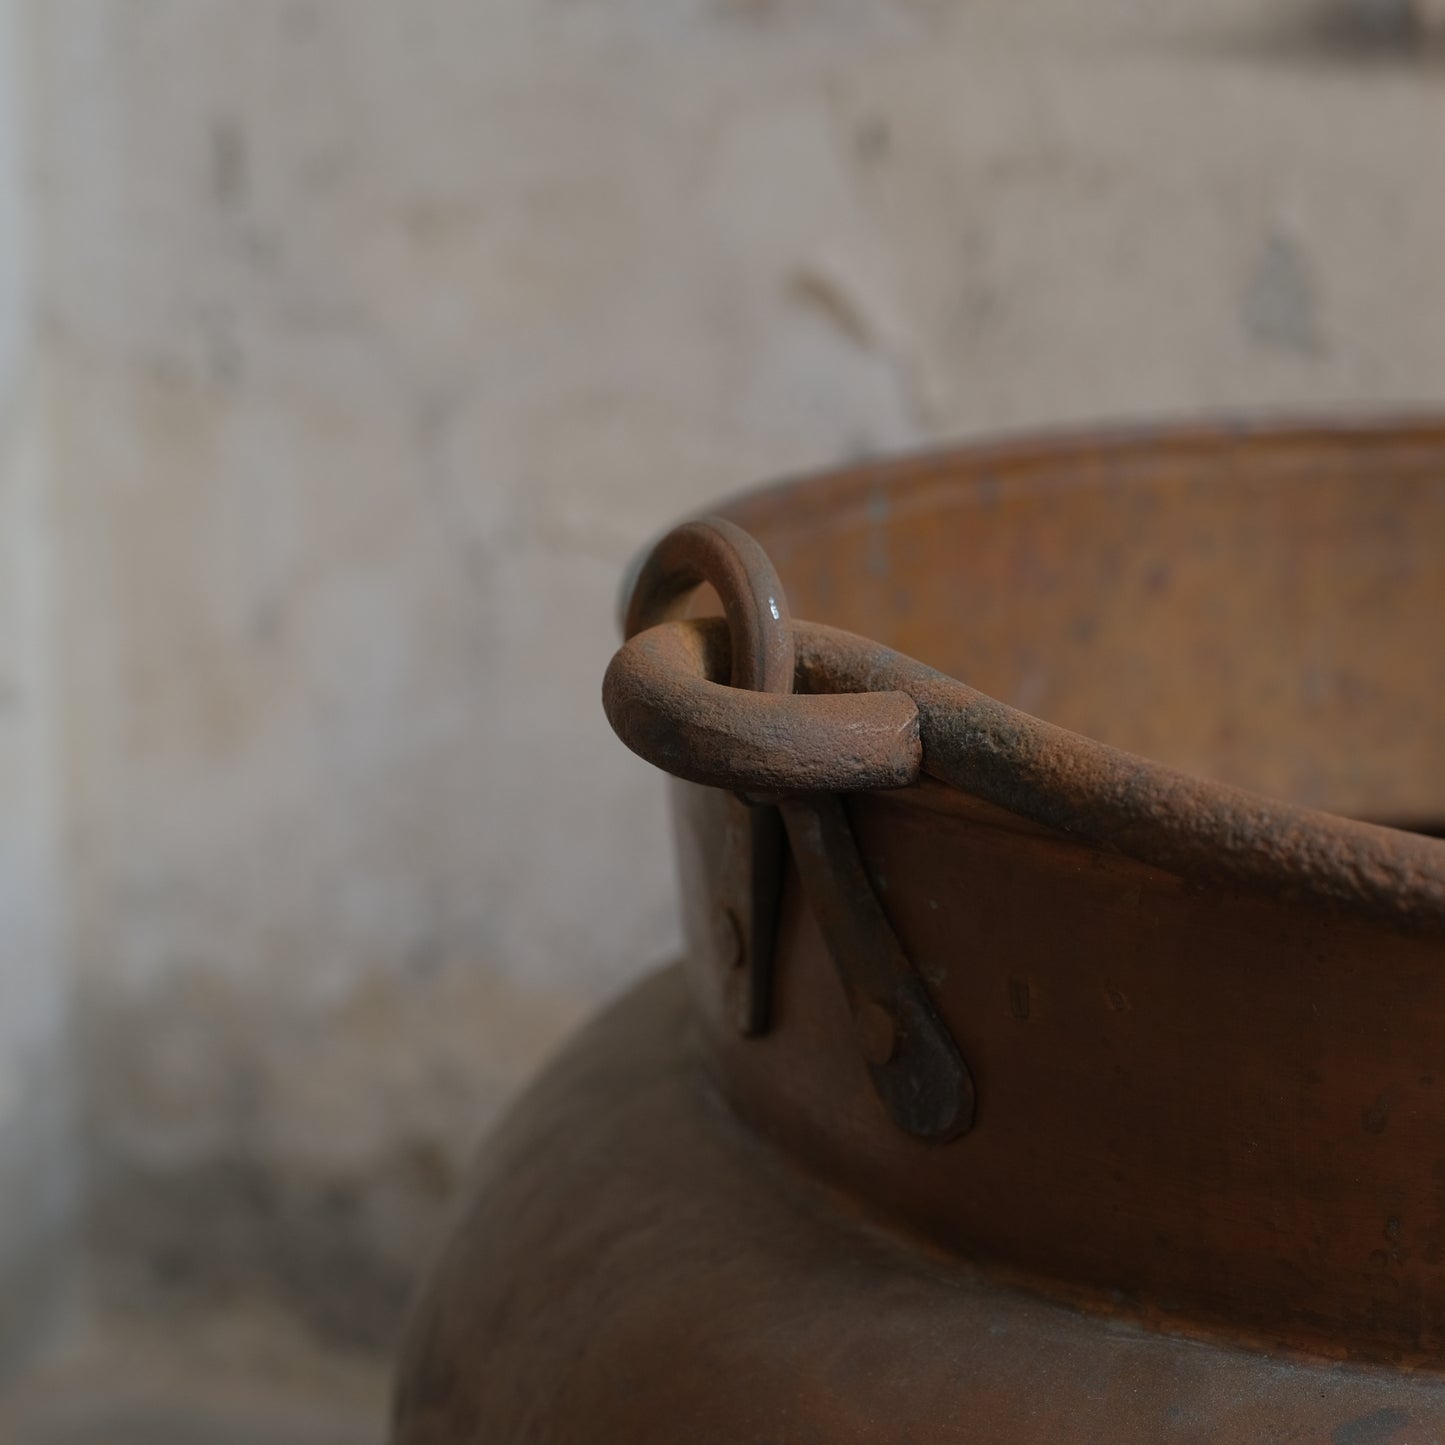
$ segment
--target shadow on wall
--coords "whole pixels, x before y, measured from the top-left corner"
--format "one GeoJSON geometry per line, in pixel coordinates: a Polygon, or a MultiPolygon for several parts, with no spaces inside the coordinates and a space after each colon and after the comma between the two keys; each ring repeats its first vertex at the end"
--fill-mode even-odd
{"type": "Polygon", "coordinates": [[[1275,11],[1266,22],[1261,36],[1247,46],[1249,50],[1277,56],[1348,63],[1367,62],[1417,63],[1445,60],[1445,0],[1318,0],[1311,4],[1275,11]]]}

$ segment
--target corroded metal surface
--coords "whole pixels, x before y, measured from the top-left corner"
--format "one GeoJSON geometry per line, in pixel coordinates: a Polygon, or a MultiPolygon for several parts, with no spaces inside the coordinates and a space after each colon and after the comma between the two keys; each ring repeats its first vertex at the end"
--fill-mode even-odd
{"type": "Polygon", "coordinates": [[[715,786],[787,792],[859,791],[913,784],[922,773],[1072,837],[1189,876],[1370,918],[1410,932],[1445,938],[1445,840],[1329,814],[1193,776],[1034,718],[878,644],[822,625],[794,621],[798,684],[809,692],[773,700],[715,683],[730,667],[725,630],[704,619],[664,624],[624,645],[608,670],[604,698],[610,721],[629,747],[674,776],[715,786]]]}
{"type": "Polygon", "coordinates": [[[849,791],[902,786],[917,780],[922,762],[917,707],[907,695],[896,691],[860,692],[857,696],[793,695],[749,691],[724,685],[732,669],[725,624],[710,628],[681,622],[660,624],[632,638],[614,658],[604,679],[604,707],[616,731],[635,751],[674,775],[707,785],[757,793],[849,791]]]}
{"type": "Polygon", "coordinates": [[[943,1143],[965,1134],[975,1119],[976,1090],[968,1067],[877,899],[841,800],[833,794],[786,800],[781,806],[793,857],[812,913],[816,918],[851,1012],[854,1040],[889,1119],[910,1136],[943,1143]]]}
{"type": "MultiPolygon", "coordinates": [[[[792,692],[795,660],[793,636],[784,591],[770,559],[756,541],[732,522],[716,518],[688,522],[672,530],[650,551],[639,570],[626,603],[623,626],[625,640],[685,610],[697,586],[709,584],[722,605],[728,631],[728,687],[722,695],[786,695],[792,692]]],[[[739,787],[725,805],[729,860],[713,906],[714,935],[729,966],[727,992],[739,1031],[750,1036],[764,1032],[770,1019],[772,972],[785,845],[782,816],[767,800],[753,800],[739,787]]],[[[705,686],[688,716],[695,725],[706,717],[709,688],[705,686]]],[[[686,743],[679,733],[671,751],[685,757],[686,743]]],[[[666,729],[652,719],[652,736],[667,736],[666,729]]],[[[618,714],[628,714],[624,686],[618,714]]]]}
{"type": "MultiPolygon", "coordinates": [[[[880,1099],[894,1124],[915,1137],[941,1142],[965,1133],[974,1118],[975,1090],[967,1067],[877,901],[838,796],[812,789],[803,797],[784,787],[782,798],[742,796],[725,805],[729,861],[714,893],[714,935],[729,971],[727,991],[743,1035],[758,1036],[770,1023],[773,955],[784,860],[782,825],[813,909],[820,922],[853,1019],[854,1035],[880,1099]]],[[[711,582],[728,622],[730,687],[719,692],[717,705],[726,711],[751,688],[785,698],[793,690],[795,651],[791,622],[781,582],[756,542],[733,524],[715,518],[682,524],[657,544],[640,571],[624,625],[629,638],[665,613],[679,611],[698,582],[711,582]]],[[[614,668],[604,683],[604,705],[622,721],[641,721],[646,739],[671,738],[666,754],[677,758],[679,750],[667,716],[649,712],[645,684],[657,660],[644,646],[636,651],[635,679],[614,668]]],[[[857,754],[858,716],[871,705],[861,696],[826,750],[832,760],[857,754]]],[[[915,780],[916,735],[910,730],[887,739],[915,780]]],[[[736,741],[718,735],[706,741],[726,767],[738,750],[736,741]]],[[[773,744],[780,759],[797,756],[798,739],[782,730],[773,744]]]]}
{"type": "Polygon", "coordinates": [[[725,518],[707,518],[683,524],[667,534],[648,555],[636,579],[624,619],[624,636],[628,638],[667,618],[682,615],[697,586],[710,584],[721,599],[730,634],[730,686],[762,693],[789,693],[793,686],[794,654],[786,597],[770,558],[753,537],[725,518]]]}
{"type": "Polygon", "coordinates": [[[558,1063],[489,1149],[474,1207],[422,1302],[404,1364],[396,1438],[405,1445],[503,1441],[987,1441],[1415,1441],[1445,1437],[1445,838],[1445,578],[1445,424],[1409,424],[1195,429],[976,448],[792,483],[725,509],[774,557],[795,610],[791,683],[772,697],[732,685],[738,620],[688,619],[680,573],[786,602],[726,523],[657,561],[606,685],[607,714],[628,744],[672,774],[686,931],[686,1000],[669,978],[647,985],[558,1063]],[[911,978],[970,1071],[973,1127],[930,1144],[901,1127],[875,1072],[897,1056],[899,1010],[872,1010],[839,963],[852,943],[911,978]],[[759,916],[732,906],[760,877],[738,792],[776,799],[790,819],[792,859],[781,854],[766,1011],[739,1007],[737,978],[759,916]],[[811,850],[807,822],[822,818],[849,846],[811,850]],[[845,892],[874,911],[840,937],[845,892]]]}

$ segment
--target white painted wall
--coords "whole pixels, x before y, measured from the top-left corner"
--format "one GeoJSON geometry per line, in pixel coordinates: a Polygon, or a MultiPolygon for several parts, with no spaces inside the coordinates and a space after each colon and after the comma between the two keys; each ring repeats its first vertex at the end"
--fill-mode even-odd
{"type": "MultiPolygon", "coordinates": [[[[619,571],[640,541],[711,496],[783,471],[948,436],[1060,421],[1212,409],[1430,401],[1445,392],[1445,85],[1408,45],[1351,42],[1331,5],[967,0],[31,0],[48,402],[43,463],[55,482],[59,648],[44,645],[42,551],[21,547],[32,674],[60,661],[57,731],[29,724],[16,759],[58,745],[98,1241],[128,1287],[145,1280],[225,1291],[267,1279],[333,1330],[376,1339],[455,1188],[461,1159],[499,1101],[560,1033],[624,980],[677,945],[659,784],[608,735],[597,701],[619,571]]],[[[53,1036],[55,995],[40,991],[23,1038],[53,1036]]]]}

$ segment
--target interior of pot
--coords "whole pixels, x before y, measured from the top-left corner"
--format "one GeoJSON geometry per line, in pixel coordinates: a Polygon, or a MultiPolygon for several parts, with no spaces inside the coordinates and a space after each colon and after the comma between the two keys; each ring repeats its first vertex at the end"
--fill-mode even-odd
{"type": "Polygon", "coordinates": [[[905,652],[1027,713],[1195,774],[1350,816],[1435,832],[1445,820],[1445,421],[1159,430],[976,447],[805,478],[742,497],[722,511],[760,539],[778,565],[794,615],[850,629],[905,652]]]}

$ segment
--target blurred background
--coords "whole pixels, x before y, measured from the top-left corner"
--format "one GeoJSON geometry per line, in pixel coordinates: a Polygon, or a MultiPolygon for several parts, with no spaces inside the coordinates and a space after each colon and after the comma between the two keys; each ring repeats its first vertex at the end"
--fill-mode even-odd
{"type": "Polygon", "coordinates": [[[0,1439],[22,1445],[379,1441],[389,1352],[414,1278],[444,1226],[477,1139],[540,1058],[606,997],[677,946],[661,782],[611,738],[597,701],[619,577],[631,553],[670,521],[742,485],[863,455],[1022,427],[1183,414],[1425,406],[1445,395],[1445,69],[1428,0],[261,0],[0,0],[0,1439]]]}

